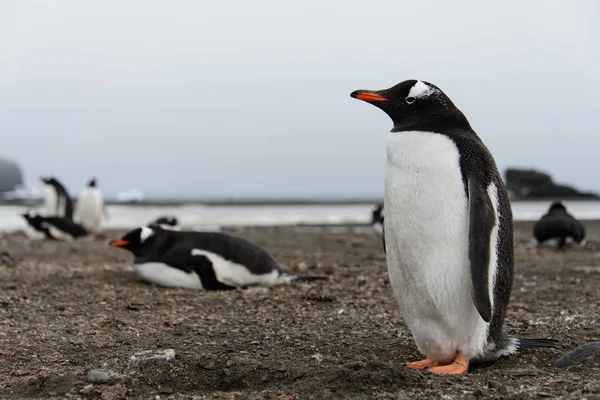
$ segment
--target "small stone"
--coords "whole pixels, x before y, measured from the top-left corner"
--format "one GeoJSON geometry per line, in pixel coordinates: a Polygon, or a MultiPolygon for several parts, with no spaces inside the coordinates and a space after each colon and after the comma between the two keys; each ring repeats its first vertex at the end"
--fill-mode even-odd
{"type": "Polygon", "coordinates": [[[175,351],[172,349],[165,349],[163,350],[149,350],[136,353],[129,358],[129,365],[136,366],[141,364],[152,363],[163,363],[173,361],[175,358],[175,351]]]}
{"type": "Polygon", "coordinates": [[[321,362],[323,361],[323,357],[320,353],[316,353],[310,357],[312,361],[321,362]]]}
{"type": "Polygon", "coordinates": [[[100,370],[90,370],[87,375],[87,380],[92,383],[102,384],[109,383],[115,375],[113,373],[100,370]]]}
{"type": "Polygon", "coordinates": [[[217,367],[216,366],[214,362],[210,362],[204,365],[204,369],[209,370],[213,370],[217,367]]]}
{"type": "Polygon", "coordinates": [[[222,372],[224,376],[229,377],[231,375],[231,371],[228,369],[223,369],[222,372]]]}
{"type": "Polygon", "coordinates": [[[591,355],[600,351],[600,342],[591,342],[576,348],[572,350],[560,357],[555,361],[554,366],[558,368],[564,368],[577,365],[583,363],[584,359],[591,355]]]}
{"type": "Polygon", "coordinates": [[[81,394],[89,394],[93,389],[94,384],[89,384],[85,386],[78,392],[81,394]]]}

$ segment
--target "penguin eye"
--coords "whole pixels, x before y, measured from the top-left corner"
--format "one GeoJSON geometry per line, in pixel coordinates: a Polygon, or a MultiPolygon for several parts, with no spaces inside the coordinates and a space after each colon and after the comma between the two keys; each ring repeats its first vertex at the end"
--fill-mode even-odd
{"type": "Polygon", "coordinates": [[[408,97],[405,99],[406,103],[410,104],[414,103],[416,99],[414,98],[416,97],[408,97]]]}

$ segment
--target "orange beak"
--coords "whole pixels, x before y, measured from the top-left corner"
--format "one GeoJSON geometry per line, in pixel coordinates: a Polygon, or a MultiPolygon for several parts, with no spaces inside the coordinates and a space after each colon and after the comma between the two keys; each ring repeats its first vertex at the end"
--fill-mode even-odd
{"type": "Polygon", "coordinates": [[[372,93],[362,93],[357,95],[357,99],[369,102],[376,101],[387,101],[388,99],[380,95],[372,93]]]}
{"type": "Polygon", "coordinates": [[[383,101],[387,101],[388,99],[378,94],[367,91],[358,90],[351,93],[351,97],[368,102],[383,101]]]}
{"type": "Polygon", "coordinates": [[[110,246],[116,247],[120,247],[128,245],[130,242],[126,240],[114,240],[110,242],[110,246]]]}

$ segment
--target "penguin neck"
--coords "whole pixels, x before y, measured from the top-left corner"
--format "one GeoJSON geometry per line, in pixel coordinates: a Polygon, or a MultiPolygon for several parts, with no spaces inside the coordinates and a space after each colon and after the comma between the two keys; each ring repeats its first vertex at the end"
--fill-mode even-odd
{"type": "Polygon", "coordinates": [[[391,132],[416,131],[426,131],[442,133],[452,129],[456,129],[471,130],[471,126],[465,116],[457,108],[454,112],[446,112],[427,116],[427,118],[423,118],[417,115],[413,115],[399,119],[392,118],[394,125],[391,132]]]}

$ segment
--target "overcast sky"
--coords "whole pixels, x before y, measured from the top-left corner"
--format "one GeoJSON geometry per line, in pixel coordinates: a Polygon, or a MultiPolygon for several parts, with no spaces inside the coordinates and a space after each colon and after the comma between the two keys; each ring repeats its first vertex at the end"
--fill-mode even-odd
{"type": "Polygon", "coordinates": [[[383,112],[348,96],[355,89],[384,89],[406,79],[423,79],[438,85],[461,109],[492,152],[501,170],[509,166],[535,167],[551,172],[558,181],[569,182],[580,188],[600,191],[600,119],[600,1],[506,1],[495,4],[478,1],[282,1],[89,1],[73,0],[49,1],[3,0],[0,4],[0,154],[21,162],[28,183],[37,184],[38,175],[55,174],[75,194],[93,174],[107,194],[134,188],[162,196],[379,195],[383,190],[386,136],[393,124],[383,112]]]}

